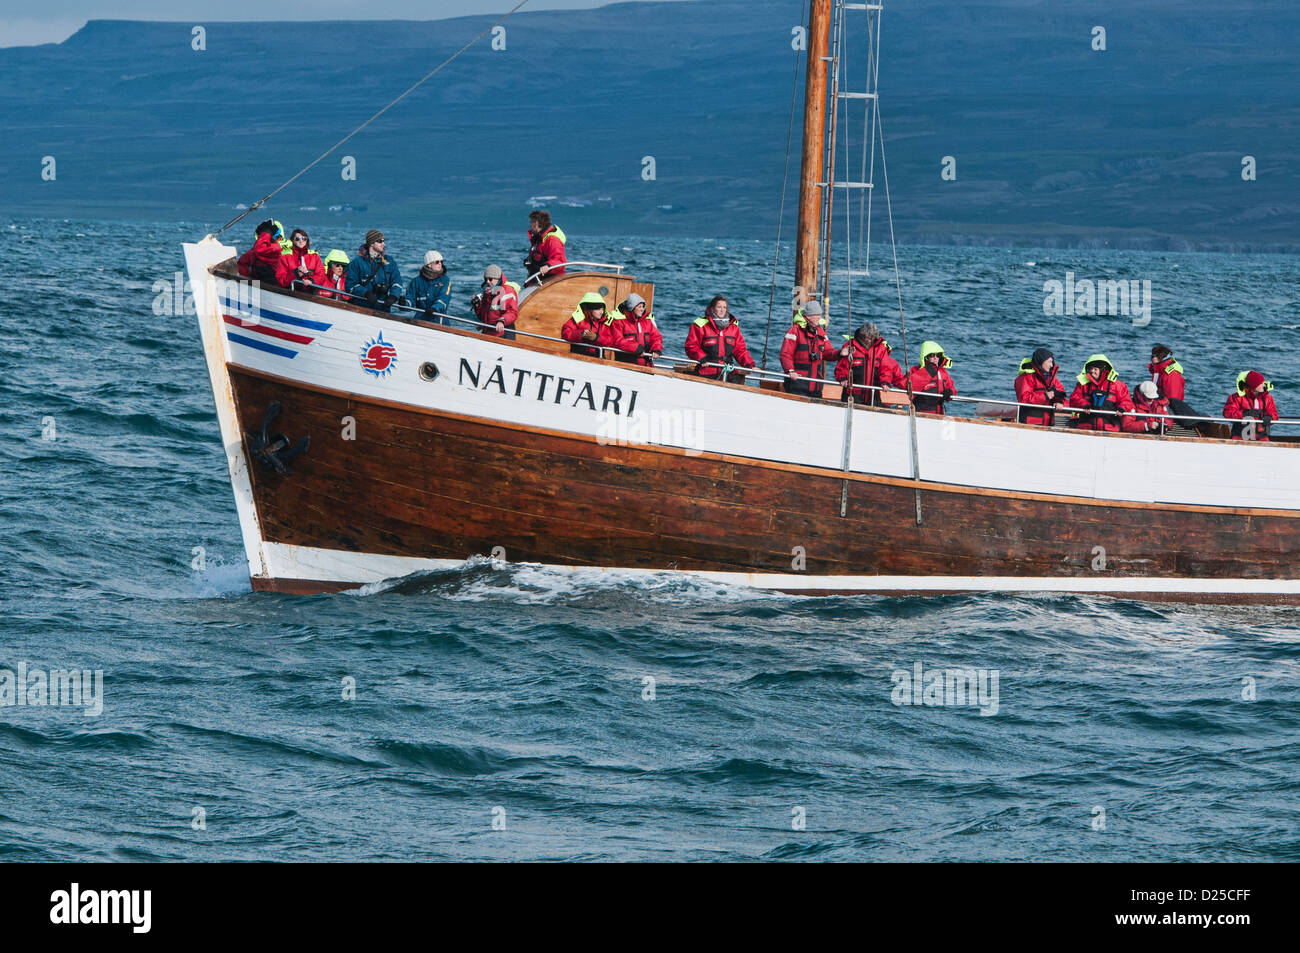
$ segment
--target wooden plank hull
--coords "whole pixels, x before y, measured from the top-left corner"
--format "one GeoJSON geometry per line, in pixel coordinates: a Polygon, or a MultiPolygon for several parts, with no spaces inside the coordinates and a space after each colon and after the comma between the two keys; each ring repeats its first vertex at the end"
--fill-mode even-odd
{"type": "MultiPolygon", "coordinates": [[[[269,403],[282,405],[275,427],[293,437],[309,433],[312,445],[286,478],[265,467],[252,470],[253,495],[265,540],[287,546],[424,559],[458,560],[501,552],[510,561],[626,569],[817,577],[912,577],[907,589],[776,586],[794,591],[949,591],[948,578],[1021,579],[1090,581],[1088,590],[1207,601],[1237,601],[1251,593],[1153,592],[1139,589],[1142,580],[1285,580],[1294,576],[1293,556],[1300,547],[1300,518],[1200,507],[1159,507],[1010,494],[827,471],[820,472],[656,447],[602,445],[591,439],[533,431],[426,410],[394,406],[231,367],[230,375],[242,432],[255,432],[269,403]],[[355,440],[343,437],[345,417],[355,424],[355,440]],[[922,522],[915,520],[919,492],[922,522]]],[[[288,580],[258,584],[283,591],[328,591],[347,585],[349,580],[288,580]]]]}

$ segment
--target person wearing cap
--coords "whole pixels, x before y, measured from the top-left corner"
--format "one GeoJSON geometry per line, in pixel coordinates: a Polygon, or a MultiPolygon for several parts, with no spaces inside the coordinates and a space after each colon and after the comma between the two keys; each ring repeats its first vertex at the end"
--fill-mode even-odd
{"type": "Polygon", "coordinates": [[[838,356],[840,349],[828,339],[824,325],[823,308],[818,300],[810,300],[794,315],[792,326],[785,334],[780,353],[780,364],[787,376],[782,388],[788,393],[818,397],[822,394],[826,360],[838,356]]]}
{"type": "Polygon", "coordinates": [[[371,229],[365,236],[363,255],[353,259],[348,266],[346,276],[346,291],[355,299],[362,299],[369,307],[388,312],[394,303],[405,304],[403,285],[398,266],[385,257],[385,237],[381,231],[371,229]]]}
{"type": "Polygon", "coordinates": [[[1244,422],[1232,426],[1232,439],[1269,441],[1269,430],[1272,422],[1278,418],[1278,411],[1271,392],[1272,384],[1257,369],[1238,374],[1236,392],[1230,396],[1224,406],[1223,417],[1244,422]]]}
{"type": "Polygon", "coordinates": [[[342,299],[345,295],[345,273],[349,260],[347,255],[340,249],[332,249],[327,255],[323,263],[326,270],[325,279],[320,284],[324,287],[319,292],[322,297],[338,297],[342,299]]]}
{"type": "Polygon", "coordinates": [[[544,210],[533,210],[529,216],[528,236],[530,243],[530,250],[525,262],[528,280],[539,274],[544,277],[550,275],[558,276],[565,274],[567,236],[559,227],[552,223],[550,213],[544,210]]]}
{"type": "Polygon", "coordinates": [[[318,254],[310,246],[310,239],[304,229],[293,229],[291,236],[291,250],[281,256],[277,273],[279,284],[292,288],[296,283],[304,290],[312,290],[310,286],[324,284],[325,274],[325,267],[318,254]]]}
{"type": "Polygon", "coordinates": [[[444,316],[451,302],[450,282],[441,253],[435,250],[429,250],[425,256],[423,265],[419,272],[409,283],[407,287],[408,297],[412,307],[424,311],[426,320],[441,324],[449,323],[444,316]]]}
{"type": "MultiPolygon", "coordinates": [[[[697,362],[693,373],[711,379],[721,379],[724,368],[717,365],[733,365],[743,368],[753,368],[757,365],[749,353],[737,319],[730,313],[728,300],[723,295],[716,295],[709,301],[704,315],[693,322],[686,337],[685,348],[686,355],[697,362]]],[[[730,383],[743,383],[743,375],[728,371],[725,380],[730,383]]]]}
{"type": "Polygon", "coordinates": [[[835,371],[835,379],[848,387],[853,402],[875,406],[881,406],[880,390],[906,389],[906,379],[900,366],[891,356],[892,347],[883,339],[875,323],[867,322],[858,328],[841,350],[835,371]]]}
{"type": "Polygon", "coordinates": [[[601,347],[615,347],[610,330],[611,318],[607,313],[607,306],[602,296],[594,292],[588,292],[581,298],[573,312],[561,329],[561,339],[570,342],[570,353],[586,356],[601,357],[601,347]]]}
{"type": "Polygon", "coordinates": [[[1161,395],[1155,382],[1147,380],[1137,385],[1133,392],[1134,411],[1138,414],[1159,416],[1125,416],[1121,418],[1122,430],[1126,433],[1151,434],[1160,435],[1167,433],[1173,422],[1169,399],[1161,395]]]}
{"type": "Polygon", "coordinates": [[[1040,347],[1033,352],[1032,356],[1021,361],[1019,373],[1014,383],[1017,403],[1034,406],[1018,406],[1017,420],[1021,423],[1039,426],[1052,426],[1055,421],[1055,410],[1065,408],[1066,393],[1058,375],[1058,366],[1050,349],[1040,347]]]}
{"type": "Polygon", "coordinates": [[[496,265],[490,265],[485,269],[480,291],[470,299],[470,305],[477,320],[484,326],[479,329],[482,333],[510,340],[516,340],[514,326],[518,316],[518,296],[515,284],[507,281],[501,268],[496,265]]]}
{"type": "Polygon", "coordinates": [[[1185,378],[1182,366],[1174,357],[1171,349],[1162,344],[1155,344],[1152,349],[1148,370],[1152,375],[1151,379],[1162,397],[1175,401],[1183,401],[1185,397],[1185,378]]]}
{"type": "Polygon", "coordinates": [[[921,344],[920,357],[921,363],[910,369],[909,376],[914,406],[918,412],[938,414],[945,414],[945,405],[956,393],[956,386],[947,369],[953,365],[938,342],[926,341],[921,344]]]}
{"type": "Polygon", "coordinates": [[[266,220],[258,225],[255,231],[255,245],[238,259],[237,265],[239,274],[269,284],[279,284],[279,263],[282,256],[281,246],[275,237],[276,223],[271,220],[266,220]]]}
{"type": "Polygon", "coordinates": [[[1110,432],[1122,431],[1122,414],[1133,412],[1134,405],[1127,386],[1120,380],[1112,364],[1104,354],[1093,354],[1085,363],[1083,371],[1077,376],[1078,383],[1068,402],[1071,407],[1095,411],[1112,411],[1112,413],[1086,413],[1077,415],[1074,423],[1075,429],[1110,432]]]}
{"type": "Polygon", "coordinates": [[[663,339],[652,314],[648,313],[647,304],[641,296],[631,292],[625,301],[617,306],[607,329],[608,344],[614,349],[616,361],[654,367],[654,358],[661,355],[663,350],[663,339]]]}

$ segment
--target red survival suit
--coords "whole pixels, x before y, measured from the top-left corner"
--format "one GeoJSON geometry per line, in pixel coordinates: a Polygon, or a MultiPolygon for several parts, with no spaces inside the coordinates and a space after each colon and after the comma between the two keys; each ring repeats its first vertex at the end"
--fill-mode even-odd
{"type": "Polygon", "coordinates": [[[640,319],[626,313],[621,303],[615,311],[613,319],[605,328],[608,344],[616,350],[615,357],[616,361],[634,363],[644,366],[654,366],[654,361],[648,354],[661,354],[663,350],[663,339],[652,314],[648,312],[640,319]]]}
{"type": "Polygon", "coordinates": [[[829,339],[824,329],[816,320],[811,321],[799,314],[785,335],[780,353],[780,364],[788,376],[783,385],[786,392],[820,397],[823,387],[822,380],[825,376],[825,361],[838,355],[839,349],[829,339]]]}
{"type": "Polygon", "coordinates": [[[239,275],[252,278],[268,283],[278,283],[279,262],[282,255],[282,248],[269,232],[263,232],[257,236],[254,246],[237,260],[239,275]]]}
{"type": "Polygon", "coordinates": [[[725,328],[719,328],[711,313],[695,320],[689,330],[685,344],[685,351],[688,357],[698,362],[695,373],[703,377],[718,378],[723,368],[715,366],[699,366],[706,362],[721,363],[731,363],[740,367],[752,368],[757,365],[748,351],[737,320],[733,318],[725,328]]]}
{"type": "MultiPolygon", "coordinates": [[[[1078,384],[1069,399],[1069,406],[1077,408],[1129,412],[1134,410],[1133,402],[1126,385],[1118,379],[1118,375],[1108,363],[1109,371],[1101,375],[1100,382],[1094,382],[1085,372],[1077,376],[1078,384]]],[[[1113,414],[1084,414],[1077,416],[1075,424],[1076,429],[1111,432],[1119,432],[1122,428],[1121,417],[1113,414]]]]}
{"type": "Polygon", "coordinates": [[[1056,416],[1050,406],[1058,402],[1065,403],[1065,390],[1057,375],[1058,368],[1054,366],[1049,377],[1044,377],[1042,370],[1034,366],[1031,359],[1027,358],[1022,362],[1020,373],[1014,383],[1017,402],[1024,404],[1048,405],[1048,409],[1039,409],[1028,407],[1019,407],[1017,418],[1020,423],[1043,426],[1052,426],[1056,416]]]}
{"type": "Polygon", "coordinates": [[[835,379],[846,385],[852,382],[852,397],[855,402],[878,406],[881,404],[878,391],[872,391],[867,388],[885,385],[902,390],[906,389],[906,380],[900,366],[890,355],[891,347],[881,338],[877,338],[868,346],[863,346],[855,336],[850,341],[850,351],[838,359],[835,371],[835,379]]]}

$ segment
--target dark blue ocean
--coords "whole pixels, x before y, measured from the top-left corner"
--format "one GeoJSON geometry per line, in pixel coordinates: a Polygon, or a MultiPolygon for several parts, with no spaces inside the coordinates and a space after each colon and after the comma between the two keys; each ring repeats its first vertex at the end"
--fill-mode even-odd
{"type": "MultiPolygon", "coordinates": [[[[180,242],[200,238],[207,226],[0,218],[0,283],[3,569],[0,615],[0,702],[6,670],[103,670],[100,714],[76,706],[0,705],[0,858],[7,860],[615,860],[690,859],[1300,861],[1300,611],[1286,608],[1186,606],[1079,597],[793,598],[660,577],[646,582],[471,560],[462,568],[338,595],[298,597],[251,592],[195,318],[170,312],[155,285],[182,269],[180,242]],[[920,666],[997,673],[997,709],[895,704],[896,675],[920,666]]],[[[1105,351],[1131,385],[1140,379],[1152,342],[1171,345],[1187,370],[1190,403],[1217,413],[1239,370],[1257,366],[1270,377],[1283,415],[1300,413],[1300,299],[1296,258],[1241,255],[900,246],[910,353],[929,337],[947,348],[961,392],[1009,398],[1017,363],[1039,344],[1052,347],[1071,377],[1090,352],[1105,351]],[[1045,316],[1043,283],[1073,278],[1150,281],[1150,324],[1126,315],[1045,316]]],[[[570,257],[620,262],[657,285],[655,311],[674,352],[709,295],[728,292],[756,355],[762,351],[774,246],[752,239],[657,239],[571,236],[570,257]]],[[[409,274],[429,247],[447,256],[460,309],[489,261],[521,274],[523,211],[494,234],[389,229],[389,252],[409,274]]],[[[855,314],[878,321],[901,354],[891,275],[876,248],[872,278],[853,290],[855,314]]],[[[371,222],[306,221],[317,248],[354,250],[371,222]]],[[[773,349],[790,313],[778,298],[773,349]]],[[[232,233],[247,248],[252,221],[232,233]]]]}

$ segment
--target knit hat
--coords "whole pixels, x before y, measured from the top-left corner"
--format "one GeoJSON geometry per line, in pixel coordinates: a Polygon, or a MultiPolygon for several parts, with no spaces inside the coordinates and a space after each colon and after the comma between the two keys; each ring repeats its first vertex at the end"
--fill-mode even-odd
{"type": "Polygon", "coordinates": [[[1248,391],[1252,391],[1256,388],[1265,383],[1265,377],[1258,371],[1252,370],[1246,375],[1245,382],[1248,391]]]}
{"type": "Polygon", "coordinates": [[[627,312],[631,312],[633,310],[639,305],[645,304],[644,298],[635,293],[630,293],[625,302],[627,312]]]}
{"type": "Polygon", "coordinates": [[[855,335],[859,340],[865,344],[869,344],[880,337],[879,331],[876,325],[870,322],[866,322],[856,330],[855,335]]]}
{"type": "Polygon", "coordinates": [[[434,263],[443,263],[443,258],[441,253],[435,250],[429,250],[424,257],[424,264],[427,265],[434,263]]]}
{"type": "Polygon", "coordinates": [[[815,300],[810,300],[803,306],[802,310],[805,317],[820,317],[823,313],[822,308],[819,302],[815,300]]]}
{"type": "Polygon", "coordinates": [[[367,232],[365,238],[365,246],[368,247],[377,242],[380,242],[385,240],[382,232],[376,229],[372,229],[367,232]]]}
{"type": "Polygon", "coordinates": [[[1137,391],[1148,401],[1154,401],[1158,395],[1158,389],[1153,381],[1147,380],[1138,385],[1137,391]]]}
{"type": "Polygon", "coordinates": [[[1036,367],[1041,367],[1049,359],[1054,359],[1054,355],[1052,351],[1046,348],[1039,348],[1034,351],[1031,357],[1032,364],[1036,367]]]}
{"type": "Polygon", "coordinates": [[[499,279],[503,277],[503,271],[498,265],[488,265],[484,271],[484,279],[499,279]]]}

